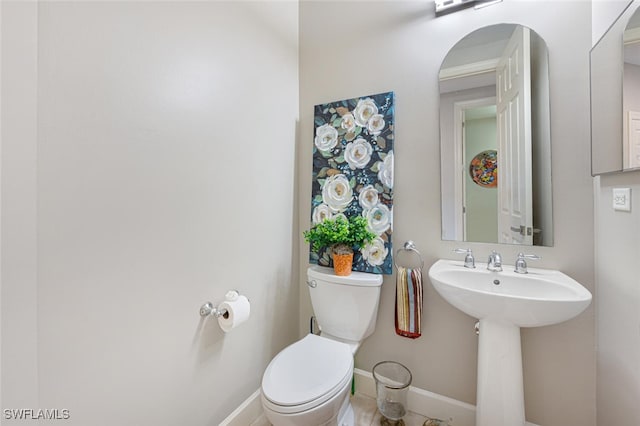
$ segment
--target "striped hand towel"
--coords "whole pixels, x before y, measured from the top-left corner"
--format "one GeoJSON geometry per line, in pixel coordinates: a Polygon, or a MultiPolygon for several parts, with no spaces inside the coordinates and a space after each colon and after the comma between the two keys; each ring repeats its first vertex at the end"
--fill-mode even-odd
{"type": "Polygon", "coordinates": [[[423,300],[422,287],[422,272],[420,268],[410,269],[411,268],[397,267],[396,294],[395,323],[396,332],[398,335],[410,338],[417,338],[421,336],[421,325],[423,300]]]}

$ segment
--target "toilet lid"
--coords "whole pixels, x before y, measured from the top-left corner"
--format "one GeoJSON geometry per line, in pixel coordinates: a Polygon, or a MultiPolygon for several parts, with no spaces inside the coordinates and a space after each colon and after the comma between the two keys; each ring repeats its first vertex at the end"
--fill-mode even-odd
{"type": "Polygon", "coordinates": [[[282,350],[271,362],[265,371],[262,382],[262,392],[267,399],[280,406],[292,406],[304,404],[336,391],[347,376],[352,375],[353,365],[353,357],[350,347],[346,344],[315,335],[311,333],[299,341],[282,350]]]}

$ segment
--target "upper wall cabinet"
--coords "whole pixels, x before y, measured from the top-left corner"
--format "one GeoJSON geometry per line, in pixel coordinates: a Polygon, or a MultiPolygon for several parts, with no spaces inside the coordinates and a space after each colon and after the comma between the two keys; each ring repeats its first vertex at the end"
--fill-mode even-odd
{"type": "Polygon", "coordinates": [[[640,168],[640,9],[637,2],[628,6],[591,50],[591,105],[592,175],[630,170],[640,168]]]}
{"type": "Polygon", "coordinates": [[[452,48],[444,59],[439,73],[440,101],[442,239],[447,240],[550,246],[553,242],[548,52],[544,40],[530,28],[513,24],[500,24],[482,28],[467,35],[452,48]]]}

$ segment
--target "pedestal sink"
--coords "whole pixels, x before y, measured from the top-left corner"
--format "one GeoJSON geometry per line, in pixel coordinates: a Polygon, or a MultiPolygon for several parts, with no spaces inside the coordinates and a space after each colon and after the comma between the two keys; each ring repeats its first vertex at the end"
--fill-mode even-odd
{"type": "Polygon", "coordinates": [[[447,302],[463,312],[480,320],[480,331],[478,351],[478,364],[476,426],[521,426],[525,424],[520,327],[535,327],[559,323],[575,317],[587,308],[592,298],[591,293],[576,281],[559,271],[546,269],[529,268],[528,274],[516,274],[513,266],[503,265],[503,272],[492,272],[486,269],[486,264],[477,263],[475,269],[465,268],[462,261],[439,260],[429,269],[429,277],[434,287],[447,302]]]}

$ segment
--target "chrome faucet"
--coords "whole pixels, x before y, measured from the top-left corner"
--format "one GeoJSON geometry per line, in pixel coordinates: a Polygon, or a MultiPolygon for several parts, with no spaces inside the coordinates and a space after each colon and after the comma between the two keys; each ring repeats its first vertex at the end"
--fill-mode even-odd
{"type": "Polygon", "coordinates": [[[494,250],[493,249],[491,253],[489,256],[487,264],[487,269],[490,271],[499,272],[503,270],[502,267],[502,262],[501,255],[494,250]]]}
{"type": "Polygon", "coordinates": [[[453,252],[460,254],[465,254],[464,265],[464,267],[469,268],[475,268],[475,260],[471,249],[464,249],[458,248],[453,250],[453,252]]]}
{"type": "Polygon", "coordinates": [[[536,260],[540,259],[540,256],[536,255],[525,255],[525,254],[521,252],[522,253],[518,253],[516,262],[515,263],[515,272],[521,274],[526,274],[528,273],[526,259],[536,260]]]}

